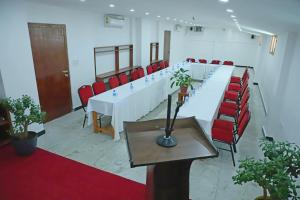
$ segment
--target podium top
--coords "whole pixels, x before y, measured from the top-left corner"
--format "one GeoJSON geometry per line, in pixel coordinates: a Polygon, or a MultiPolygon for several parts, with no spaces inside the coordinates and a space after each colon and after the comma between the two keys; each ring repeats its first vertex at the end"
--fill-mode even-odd
{"type": "Polygon", "coordinates": [[[194,159],[204,159],[218,156],[218,152],[214,146],[206,136],[194,116],[189,118],[183,118],[175,120],[174,130],[171,135],[176,137],[178,143],[175,147],[167,148],[159,146],[156,142],[157,137],[165,134],[165,130],[166,119],[160,119],[138,122],[124,122],[124,126],[129,154],[131,167],[143,166],[176,161],[194,159]]]}

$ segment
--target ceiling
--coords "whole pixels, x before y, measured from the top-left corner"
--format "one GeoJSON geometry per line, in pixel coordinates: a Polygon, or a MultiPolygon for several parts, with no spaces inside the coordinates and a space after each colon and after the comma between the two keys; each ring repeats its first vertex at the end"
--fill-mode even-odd
{"type": "Polygon", "coordinates": [[[280,32],[300,31],[300,0],[231,0],[227,3],[222,3],[217,0],[85,0],[85,2],[81,2],[80,0],[29,0],[43,3],[77,9],[86,10],[93,12],[97,12],[101,11],[107,13],[122,14],[122,15],[138,17],[145,17],[160,20],[169,21],[173,23],[180,23],[181,19],[183,24],[188,23],[198,24],[204,26],[219,27],[223,28],[230,27],[238,28],[237,27],[230,16],[231,13],[226,12],[226,9],[231,9],[235,11],[232,14],[236,16],[239,23],[243,30],[260,31],[266,31],[276,34],[280,32]],[[115,4],[113,8],[109,7],[109,4],[115,4]],[[149,16],[145,16],[145,12],[149,12],[149,16]],[[130,12],[130,9],[134,9],[134,12],[130,12]],[[165,19],[169,16],[169,20],[165,19]],[[177,21],[173,21],[175,17],[177,21]],[[160,18],[157,17],[159,14],[160,18]]]}

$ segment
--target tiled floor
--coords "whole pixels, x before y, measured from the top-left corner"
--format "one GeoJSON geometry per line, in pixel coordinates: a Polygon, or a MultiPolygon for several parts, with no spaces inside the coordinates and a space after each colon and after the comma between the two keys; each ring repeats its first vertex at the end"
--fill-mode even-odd
{"type": "MultiPolygon", "coordinates": [[[[108,136],[101,134],[93,134],[91,126],[82,128],[83,112],[80,110],[45,124],[46,134],[40,137],[38,143],[39,147],[69,158],[112,173],[143,183],[146,181],[146,167],[130,168],[126,144],[123,133],[120,140],[115,142],[108,136]]],[[[253,199],[262,193],[261,189],[254,184],[250,183],[242,186],[234,185],[231,177],[235,174],[237,167],[233,167],[231,157],[229,152],[221,151],[219,157],[214,159],[200,160],[194,161],[191,168],[190,181],[190,197],[194,200],[217,200],[221,199],[240,200],[246,200],[253,199]]],[[[250,83],[251,90],[250,107],[252,114],[251,121],[247,128],[243,137],[239,142],[237,146],[238,153],[235,154],[236,161],[249,157],[260,157],[261,152],[258,147],[259,140],[262,136],[261,128],[265,116],[258,88],[250,83]]],[[[166,115],[166,102],[164,102],[141,120],[145,120],[163,117],[166,115]]],[[[240,76],[243,72],[244,68],[237,68],[234,73],[240,76]]],[[[177,99],[177,94],[173,94],[173,99],[177,99]]],[[[109,121],[108,117],[105,121],[109,121]]],[[[251,71],[251,78],[253,76],[251,71]]]]}

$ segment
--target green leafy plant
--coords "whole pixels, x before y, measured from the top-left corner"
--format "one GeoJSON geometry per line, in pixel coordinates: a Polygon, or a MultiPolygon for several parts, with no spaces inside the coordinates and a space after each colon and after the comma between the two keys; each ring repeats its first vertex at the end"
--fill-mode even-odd
{"type": "Polygon", "coordinates": [[[295,173],[299,175],[300,164],[299,166],[300,156],[299,158],[300,151],[298,146],[289,143],[283,142],[273,142],[263,141],[260,145],[266,158],[258,160],[254,160],[253,158],[248,158],[244,160],[240,161],[239,169],[237,171],[237,175],[233,176],[233,180],[235,184],[243,184],[249,182],[256,182],[263,190],[263,196],[256,199],[264,200],[268,199],[275,200],[288,200],[289,198],[295,200],[300,198],[297,195],[297,188],[300,188],[296,184],[295,177],[296,179],[295,173]]]}
{"type": "Polygon", "coordinates": [[[41,112],[40,107],[34,103],[33,99],[29,96],[27,95],[23,95],[22,98],[15,99],[7,98],[1,101],[1,104],[8,109],[8,110],[13,116],[12,125],[10,133],[12,136],[17,138],[22,139],[28,138],[28,126],[31,124],[35,123],[39,123],[39,124],[44,122],[46,114],[45,112],[41,112]]]}
{"type": "Polygon", "coordinates": [[[171,89],[174,85],[175,84],[176,86],[185,87],[191,87],[192,90],[193,88],[192,83],[192,79],[190,75],[187,74],[188,70],[186,70],[182,68],[180,68],[180,69],[176,71],[170,79],[172,81],[171,85],[171,89]]]}

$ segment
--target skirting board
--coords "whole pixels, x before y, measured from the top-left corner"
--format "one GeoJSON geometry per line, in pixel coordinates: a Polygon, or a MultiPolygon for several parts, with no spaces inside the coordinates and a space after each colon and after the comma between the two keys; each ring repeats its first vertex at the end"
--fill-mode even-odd
{"type": "Polygon", "coordinates": [[[43,130],[37,133],[38,137],[45,134],[45,130],[43,130]]]}
{"type": "Polygon", "coordinates": [[[235,65],[235,67],[248,68],[246,67],[253,69],[255,68],[251,66],[245,66],[239,65],[235,65]]]}

